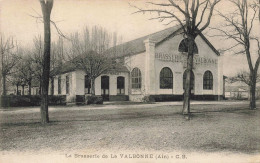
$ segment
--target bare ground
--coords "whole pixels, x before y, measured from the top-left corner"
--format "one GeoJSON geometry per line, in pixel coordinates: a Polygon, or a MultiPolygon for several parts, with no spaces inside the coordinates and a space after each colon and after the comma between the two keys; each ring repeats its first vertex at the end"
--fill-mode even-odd
{"type": "Polygon", "coordinates": [[[224,103],[210,104],[197,104],[192,105],[192,120],[187,120],[180,114],[181,106],[177,105],[167,105],[162,103],[143,105],[145,104],[121,105],[87,106],[59,107],[50,108],[50,117],[51,123],[47,125],[41,125],[39,122],[40,119],[39,108],[11,108],[0,111],[0,150],[6,152],[35,152],[35,151],[48,153],[55,152],[63,152],[90,150],[98,152],[103,150],[124,151],[158,151],[169,152],[173,151],[204,152],[226,152],[248,154],[258,154],[260,151],[260,110],[248,110],[248,106],[247,102],[241,102],[237,104],[224,103]]]}

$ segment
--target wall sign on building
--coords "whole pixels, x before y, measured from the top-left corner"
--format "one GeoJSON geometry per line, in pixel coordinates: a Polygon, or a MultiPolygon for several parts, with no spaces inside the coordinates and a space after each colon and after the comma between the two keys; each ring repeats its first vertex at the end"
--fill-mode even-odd
{"type": "MultiPolygon", "coordinates": [[[[162,61],[167,61],[175,63],[181,63],[186,64],[187,62],[187,56],[185,55],[178,55],[171,53],[155,53],[155,58],[162,61]]],[[[217,65],[217,59],[208,58],[204,57],[200,57],[195,55],[194,58],[194,65],[215,65],[213,66],[217,65]]]]}

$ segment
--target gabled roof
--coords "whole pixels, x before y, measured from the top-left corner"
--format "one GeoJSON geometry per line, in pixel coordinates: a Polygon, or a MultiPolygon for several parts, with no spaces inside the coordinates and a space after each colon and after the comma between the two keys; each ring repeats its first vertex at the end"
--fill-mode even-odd
{"type": "MultiPolygon", "coordinates": [[[[144,41],[148,39],[152,40],[155,42],[155,46],[157,46],[166,40],[167,40],[178,33],[178,31],[182,30],[182,26],[178,25],[154,33],[137,39],[118,45],[107,50],[107,54],[114,57],[121,57],[133,55],[140,53],[145,52],[145,48],[144,41]]],[[[206,38],[201,32],[200,36],[217,55],[221,55],[219,53],[214,47],[206,38]]]]}
{"type": "Polygon", "coordinates": [[[68,61],[66,62],[62,65],[58,67],[57,67],[50,72],[50,76],[54,76],[59,74],[63,74],[68,72],[75,71],[77,68],[75,64],[71,61],[68,61]]]}
{"type": "Polygon", "coordinates": [[[126,66],[125,66],[121,63],[117,63],[113,64],[111,68],[108,69],[104,72],[129,72],[129,71],[126,66]]]}

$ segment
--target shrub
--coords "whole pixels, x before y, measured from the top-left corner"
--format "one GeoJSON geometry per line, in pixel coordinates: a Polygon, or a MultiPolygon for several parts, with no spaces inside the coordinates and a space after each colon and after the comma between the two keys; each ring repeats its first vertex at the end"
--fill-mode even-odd
{"type": "Polygon", "coordinates": [[[76,100],[75,100],[77,105],[85,104],[86,100],[85,102],[85,95],[76,95],[76,100]]]}
{"type": "Polygon", "coordinates": [[[146,103],[151,102],[155,102],[155,99],[151,96],[145,96],[142,98],[142,102],[146,103]]]}
{"type": "Polygon", "coordinates": [[[52,105],[66,105],[66,95],[50,95],[49,98],[49,104],[52,105]]]}
{"type": "MultiPolygon", "coordinates": [[[[5,96],[1,96],[0,102],[0,106],[5,107],[11,107],[28,106],[40,106],[41,100],[41,96],[39,95],[25,95],[21,96],[13,95],[9,95],[5,96]]],[[[52,105],[66,105],[66,95],[60,95],[56,96],[50,95],[49,98],[49,104],[52,105]]]]}
{"type": "Polygon", "coordinates": [[[103,104],[103,100],[102,96],[97,96],[91,95],[93,96],[86,96],[86,100],[87,104],[103,104]]]}

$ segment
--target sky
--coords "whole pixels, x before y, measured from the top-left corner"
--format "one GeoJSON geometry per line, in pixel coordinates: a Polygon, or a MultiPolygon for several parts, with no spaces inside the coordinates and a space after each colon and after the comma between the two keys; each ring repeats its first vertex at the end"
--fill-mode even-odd
{"type": "MultiPolygon", "coordinates": [[[[60,30],[66,35],[77,31],[81,32],[86,25],[90,27],[96,25],[102,26],[111,32],[116,32],[123,38],[123,42],[128,41],[150,34],[175,25],[176,24],[165,25],[157,20],[148,20],[152,16],[149,14],[132,14],[137,10],[128,3],[142,7],[148,7],[144,0],[54,0],[54,4],[51,15],[51,19],[55,21],[60,30]]],[[[39,21],[31,16],[30,15],[36,16],[41,15],[41,8],[38,0],[0,0],[0,28],[1,34],[5,37],[13,36],[22,46],[31,46],[34,36],[43,35],[43,24],[39,21]]],[[[231,76],[243,69],[248,69],[246,58],[243,54],[237,56],[230,54],[224,54],[224,60],[223,71],[225,76],[231,76]]],[[[210,42],[218,49],[229,47],[229,42],[228,42],[222,38],[210,37],[206,36],[210,42]]],[[[218,10],[229,11],[235,8],[225,1],[217,7],[218,10]]],[[[221,20],[214,16],[211,22],[212,27],[217,27],[221,20]]],[[[57,39],[58,34],[52,26],[52,40],[57,39]]],[[[206,33],[210,33],[209,29],[206,33]]]]}

